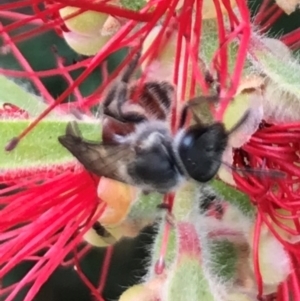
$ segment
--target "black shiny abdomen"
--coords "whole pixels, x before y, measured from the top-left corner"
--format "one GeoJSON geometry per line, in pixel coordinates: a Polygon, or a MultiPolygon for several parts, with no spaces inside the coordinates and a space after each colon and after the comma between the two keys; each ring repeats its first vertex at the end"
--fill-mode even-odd
{"type": "Polygon", "coordinates": [[[228,135],[222,123],[215,123],[209,126],[197,125],[192,127],[187,130],[180,142],[178,150],[180,158],[189,176],[195,180],[201,182],[206,182],[212,179],[216,174],[220,168],[222,156],[228,142],[228,135]]]}

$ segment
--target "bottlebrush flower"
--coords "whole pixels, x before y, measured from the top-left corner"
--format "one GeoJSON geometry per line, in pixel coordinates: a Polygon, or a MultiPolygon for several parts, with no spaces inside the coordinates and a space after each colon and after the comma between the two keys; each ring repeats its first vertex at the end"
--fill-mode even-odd
{"type": "MultiPolygon", "coordinates": [[[[295,214],[298,200],[297,191],[298,168],[297,167],[298,137],[293,143],[291,137],[298,135],[299,127],[299,123],[279,125],[262,124],[261,127],[241,149],[235,153],[235,164],[238,166],[245,166],[245,158],[251,166],[264,168],[266,170],[274,169],[280,170],[286,173],[285,177],[277,179],[277,181],[272,180],[266,176],[258,178],[250,175],[246,177],[234,174],[234,178],[237,186],[249,195],[258,208],[261,220],[267,225],[272,233],[283,245],[292,254],[297,252],[297,248],[296,243],[299,237],[299,233],[297,229],[298,218],[295,214]],[[259,179],[263,180],[260,183],[259,179]]],[[[255,237],[259,245],[258,231],[255,237]]],[[[266,240],[262,245],[267,244],[266,240]]],[[[257,227],[261,227],[260,223],[257,227]]]]}
{"type": "MultiPolygon", "coordinates": [[[[226,202],[237,205],[224,207],[225,214],[210,215],[209,229],[200,227],[193,217],[198,190],[191,182],[177,193],[166,197],[167,209],[160,219],[148,275],[140,295],[161,300],[182,300],[187,294],[190,299],[228,300],[239,295],[239,289],[250,288],[252,299],[256,292],[262,297],[266,283],[260,272],[259,253],[263,258],[262,273],[264,277],[265,265],[271,264],[259,250],[260,239],[263,251],[275,245],[287,263],[272,284],[276,290],[278,284],[278,300],[287,300],[290,286],[295,300],[299,300],[298,249],[298,122],[286,124],[287,119],[281,118],[280,125],[275,113],[280,101],[271,102],[272,86],[278,86],[280,96],[292,95],[291,99],[284,98],[297,108],[299,64],[292,57],[285,68],[266,40],[254,32],[250,22],[250,14],[245,1],[213,1],[175,0],[149,1],[139,11],[123,8],[110,1],[74,1],[66,0],[48,1],[37,0],[30,2],[17,2],[0,5],[0,17],[7,21],[0,28],[5,46],[1,48],[3,55],[13,55],[23,70],[0,69],[2,75],[27,79],[48,105],[42,103],[6,78],[0,78],[5,94],[3,101],[11,102],[13,106],[4,106],[4,115],[10,119],[1,120],[6,138],[13,138],[6,146],[6,150],[13,150],[1,164],[1,180],[7,187],[1,191],[0,250],[0,279],[22,261],[35,261],[33,268],[18,282],[7,288],[1,288],[0,293],[9,301],[28,283],[32,285],[24,300],[31,301],[59,264],[72,264],[98,301],[101,297],[112,249],[108,248],[100,285],[96,289],[81,271],[79,261],[88,248],[77,249],[84,238],[91,243],[100,246],[112,244],[123,236],[133,236],[145,225],[151,224],[157,217],[157,205],[161,202],[162,196],[140,196],[134,188],[89,174],[67,152],[63,152],[56,140],[69,120],[77,118],[84,131],[94,139],[101,131],[94,114],[107,89],[140,48],[142,49],[140,82],[157,75],[172,82],[177,87],[177,100],[173,102],[172,130],[177,131],[179,113],[184,101],[197,95],[217,94],[220,98],[219,106],[210,108],[212,117],[218,121],[224,121],[226,126],[240,118],[243,112],[250,109],[250,118],[241,130],[230,137],[231,146],[226,151],[223,161],[240,169],[255,168],[284,171],[286,178],[265,177],[236,170],[229,175],[233,188],[219,181],[212,183],[226,202]],[[22,53],[19,42],[25,43],[51,29],[66,37],[68,33],[81,35],[85,41],[76,45],[70,44],[76,51],[93,56],[77,58],[74,64],[63,59],[58,49],[49,55],[55,59],[55,66],[39,71],[32,67],[33,60],[22,53]],[[113,73],[108,76],[104,61],[113,53],[129,47],[127,56],[113,73]],[[54,95],[46,88],[44,78],[58,77],[68,86],[63,92],[54,95]],[[103,45],[98,44],[97,35],[109,33],[108,20],[113,20],[117,30],[103,45]],[[222,264],[213,266],[216,271],[229,259],[229,274],[208,273],[211,262],[222,264]],[[231,230],[238,226],[238,242],[247,242],[237,246],[233,233],[217,233],[212,231],[223,226],[231,230]],[[93,88],[87,94],[82,87],[95,75],[104,77],[102,84],[93,80],[93,88]],[[162,289],[149,292],[152,281],[158,278],[156,274],[163,274],[163,281],[156,283],[162,289]],[[267,238],[258,236],[262,221],[269,227],[267,238]],[[34,9],[31,15],[24,14],[24,4],[34,9]],[[104,225],[107,232],[94,238],[95,234],[104,225]],[[75,254],[69,262],[63,262],[69,253],[75,254]],[[19,114],[10,111],[15,106],[21,107],[19,114]],[[255,221],[253,240],[248,237],[255,221]],[[42,248],[46,252],[42,258],[36,255],[42,248]],[[221,241],[221,249],[211,243],[221,241]],[[237,291],[228,290],[230,282],[237,291]],[[206,255],[216,255],[211,261],[206,255]],[[254,203],[255,209],[250,204],[249,199],[254,203]],[[247,264],[241,264],[246,257],[247,264]],[[13,30],[22,28],[21,32],[13,30]]],[[[282,13],[279,9],[270,20],[264,10],[269,2],[265,0],[253,21],[263,32],[282,13]]],[[[298,44],[299,30],[290,35],[282,36],[282,42],[295,48],[298,44]]],[[[245,301],[249,296],[249,292],[242,291],[245,301]]],[[[273,5],[267,10],[268,14],[275,10],[273,5]]],[[[4,149],[6,141],[1,137],[1,144],[4,149]]],[[[121,298],[135,298],[124,294],[121,298]]]]}
{"type": "MultiPolygon", "coordinates": [[[[293,140],[290,135],[297,135],[299,128],[299,119],[297,115],[298,107],[298,100],[292,84],[294,78],[287,75],[286,70],[293,70],[298,71],[299,65],[291,53],[280,41],[266,40],[254,36],[250,47],[251,59],[258,71],[264,77],[261,92],[261,101],[262,117],[259,126],[246,143],[238,149],[232,150],[233,156],[229,158],[237,168],[256,168],[265,170],[267,174],[257,174],[233,172],[233,179],[231,183],[246,193],[257,207],[258,213],[252,249],[254,271],[258,282],[258,290],[260,295],[268,290],[264,285],[272,283],[274,289],[280,283],[287,280],[288,274],[292,272],[294,281],[293,295],[296,300],[299,292],[297,276],[291,271],[298,259],[296,246],[299,239],[299,233],[297,229],[298,219],[295,215],[298,198],[297,194],[298,162],[298,154],[297,138],[293,140]],[[264,256],[265,252],[269,255],[271,248],[282,259],[281,266],[270,264],[273,260],[268,256],[264,256]],[[289,67],[284,67],[282,62],[276,65],[279,57],[284,57],[289,67]],[[286,175],[277,178],[276,171],[282,171],[286,175]],[[264,229],[260,235],[261,227],[264,229]]],[[[279,290],[278,298],[283,298],[279,290]]]]}
{"type": "MultiPolygon", "coordinates": [[[[291,273],[291,264],[289,256],[283,245],[277,240],[269,230],[266,225],[263,225],[260,235],[260,241],[258,249],[259,262],[263,283],[268,287],[269,293],[276,292],[278,284],[286,280],[287,276],[291,273]],[[275,259],[280,258],[280,261],[275,259]]],[[[253,270],[254,265],[252,261],[254,257],[253,250],[252,248],[250,255],[250,266],[253,270]]],[[[249,237],[250,245],[253,240],[254,229],[251,229],[249,237]]]]}

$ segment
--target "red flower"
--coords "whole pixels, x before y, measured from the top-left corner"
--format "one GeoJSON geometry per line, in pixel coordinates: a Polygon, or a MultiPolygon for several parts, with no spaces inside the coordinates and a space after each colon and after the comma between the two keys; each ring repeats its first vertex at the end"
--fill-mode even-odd
{"type": "MultiPolygon", "coordinates": [[[[298,249],[300,235],[299,228],[299,217],[297,213],[299,209],[299,154],[300,123],[276,125],[268,124],[264,122],[259,129],[241,149],[236,150],[234,158],[235,165],[239,167],[244,167],[261,168],[267,170],[275,170],[285,172],[285,177],[274,180],[271,175],[262,175],[258,178],[257,176],[253,175],[242,176],[234,172],[234,178],[237,184],[238,188],[247,193],[258,209],[258,215],[256,225],[255,243],[258,248],[260,228],[264,222],[273,234],[284,246],[287,251],[289,251],[294,266],[294,270],[291,276],[291,280],[286,282],[283,286],[292,285],[291,291],[293,292],[296,301],[300,292],[299,283],[298,267],[299,263],[299,247],[298,249]]],[[[260,291],[262,295],[262,280],[260,275],[258,254],[256,252],[255,257],[257,278],[259,279],[260,291]]]]}

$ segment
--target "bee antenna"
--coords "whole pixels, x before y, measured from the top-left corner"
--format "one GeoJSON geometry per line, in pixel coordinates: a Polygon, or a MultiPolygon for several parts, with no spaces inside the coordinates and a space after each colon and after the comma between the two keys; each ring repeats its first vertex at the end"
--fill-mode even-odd
{"type": "Polygon", "coordinates": [[[211,103],[218,103],[220,101],[220,97],[217,95],[200,95],[202,96],[198,96],[189,100],[186,105],[190,108],[201,104],[206,102],[211,103]]]}
{"type": "MultiPolygon", "coordinates": [[[[206,96],[202,95],[191,99],[186,102],[182,109],[180,118],[179,127],[182,128],[186,121],[187,115],[188,110],[193,108],[194,107],[203,103],[208,103],[206,102],[213,103],[217,103],[220,99],[218,95],[214,95],[206,96]]],[[[199,124],[201,124],[201,122],[200,121],[194,113],[194,116],[199,124]]]]}
{"type": "MultiPolygon", "coordinates": [[[[286,177],[286,173],[282,171],[278,170],[273,170],[259,169],[247,167],[244,168],[240,167],[236,167],[223,161],[219,161],[221,164],[232,170],[236,172],[240,172],[244,174],[253,174],[260,177],[267,176],[271,178],[279,179],[280,178],[284,178],[286,177]]],[[[219,160],[214,160],[217,161],[219,160]]]]}
{"type": "Polygon", "coordinates": [[[188,109],[188,106],[185,105],[182,109],[180,118],[179,127],[180,128],[182,128],[184,125],[186,121],[188,109]]]}
{"type": "Polygon", "coordinates": [[[139,60],[141,56],[141,49],[134,54],[132,60],[129,64],[124,73],[122,76],[121,81],[125,83],[128,83],[136,68],[138,64],[139,60]]]}
{"type": "Polygon", "coordinates": [[[247,110],[238,122],[228,131],[228,135],[230,135],[234,132],[238,130],[247,120],[250,116],[250,110],[247,110]]]}

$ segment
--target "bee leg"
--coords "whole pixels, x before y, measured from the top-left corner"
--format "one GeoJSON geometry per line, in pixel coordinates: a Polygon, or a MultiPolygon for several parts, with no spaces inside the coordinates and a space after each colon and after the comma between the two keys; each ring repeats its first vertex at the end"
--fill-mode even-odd
{"type": "Polygon", "coordinates": [[[136,112],[123,112],[122,107],[128,98],[128,85],[123,82],[119,82],[110,90],[103,104],[104,114],[113,118],[121,122],[127,122],[138,123],[147,120],[146,116],[140,113],[136,112]]]}
{"type": "Polygon", "coordinates": [[[124,84],[128,84],[132,75],[133,75],[134,71],[136,68],[141,55],[141,51],[138,51],[135,55],[133,59],[129,64],[121,78],[119,82],[113,85],[111,89],[109,91],[104,101],[104,107],[108,107],[116,97],[116,94],[118,94],[118,86],[122,85],[124,82],[124,84]]]}
{"type": "Polygon", "coordinates": [[[115,100],[116,92],[118,88],[118,85],[116,84],[114,84],[110,89],[107,94],[106,97],[103,102],[103,106],[104,114],[108,115],[112,117],[116,117],[114,115],[109,108],[109,107],[114,100],[115,100]]]}
{"type": "Polygon", "coordinates": [[[147,117],[141,113],[127,111],[129,112],[123,112],[122,107],[123,109],[123,104],[127,101],[128,93],[128,85],[125,83],[121,83],[118,89],[118,93],[116,98],[117,104],[117,110],[119,115],[122,120],[122,121],[127,122],[139,123],[143,121],[147,120],[147,117]]]}
{"type": "Polygon", "coordinates": [[[200,119],[194,111],[193,108],[198,106],[205,102],[213,103],[217,103],[219,100],[219,99],[218,95],[204,96],[203,94],[202,96],[198,96],[189,100],[183,107],[181,111],[179,126],[181,128],[183,127],[185,123],[187,118],[188,110],[191,110],[193,117],[197,123],[201,125],[202,123],[200,119]]]}
{"type": "Polygon", "coordinates": [[[180,117],[179,126],[180,129],[183,128],[186,122],[188,114],[189,107],[188,105],[184,105],[184,107],[182,108],[180,117]]]}
{"type": "Polygon", "coordinates": [[[132,75],[133,75],[134,71],[136,68],[138,64],[139,60],[141,56],[141,51],[139,50],[133,57],[132,61],[129,64],[121,78],[121,81],[125,83],[129,83],[130,80],[132,75]]]}
{"type": "Polygon", "coordinates": [[[128,84],[132,75],[138,64],[139,60],[141,56],[141,50],[139,50],[134,56],[132,60],[129,64],[122,77],[121,78],[121,82],[119,85],[118,93],[116,96],[118,115],[124,120],[122,121],[129,122],[138,123],[147,120],[147,118],[142,114],[135,112],[123,112],[122,109],[123,104],[127,101],[128,97],[128,84]]]}
{"type": "Polygon", "coordinates": [[[109,91],[103,103],[104,110],[104,114],[114,118],[122,122],[132,122],[137,123],[143,121],[147,119],[144,115],[134,112],[123,112],[122,109],[123,104],[128,100],[128,83],[134,71],[137,66],[139,59],[141,55],[141,51],[137,52],[122,76],[120,81],[113,85],[109,91]]]}
{"type": "Polygon", "coordinates": [[[118,120],[122,122],[124,121],[124,117],[123,119],[122,114],[121,106],[126,102],[127,98],[127,90],[128,92],[127,84],[121,81],[116,83],[112,86],[103,102],[103,113],[106,115],[118,120]]]}
{"type": "Polygon", "coordinates": [[[195,113],[193,109],[193,105],[194,107],[196,102],[198,103],[203,102],[203,100],[201,96],[188,101],[183,107],[181,111],[180,121],[179,124],[179,128],[183,128],[184,124],[185,125],[187,118],[189,109],[192,113],[193,117],[197,123],[201,125],[202,123],[198,116],[195,113]]]}

